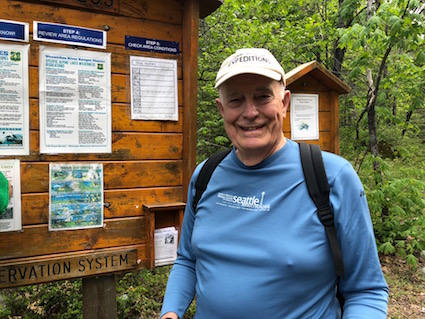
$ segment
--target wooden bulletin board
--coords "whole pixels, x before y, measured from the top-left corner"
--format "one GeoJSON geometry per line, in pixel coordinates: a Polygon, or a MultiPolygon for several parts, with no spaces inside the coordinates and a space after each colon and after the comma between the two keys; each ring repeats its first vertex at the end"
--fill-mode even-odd
{"type": "MultiPolygon", "coordinates": [[[[153,253],[152,246],[155,217],[143,210],[143,204],[171,203],[177,208],[186,197],[187,184],[195,164],[196,123],[197,67],[199,4],[197,0],[166,0],[162,1],[104,0],[98,1],[64,0],[26,1],[0,0],[2,11],[0,18],[29,23],[29,90],[30,154],[26,156],[2,156],[1,159],[19,159],[21,179],[22,231],[0,232],[0,288],[10,287],[153,267],[153,253]],[[111,53],[112,152],[103,154],[40,154],[39,137],[39,45],[111,53]],[[48,231],[49,209],[49,163],[103,163],[104,199],[104,226],[99,228],[57,231],[48,231]],[[129,56],[141,56],[173,60],[177,61],[178,95],[178,121],[132,120],[130,114],[129,56]],[[107,46],[104,50],[37,41],[33,40],[33,24],[35,20],[107,31],[107,46]],[[179,54],[173,54],[127,50],[124,44],[126,35],[175,42],[179,42],[179,54]]],[[[182,214],[171,209],[171,214],[182,214]]]]}

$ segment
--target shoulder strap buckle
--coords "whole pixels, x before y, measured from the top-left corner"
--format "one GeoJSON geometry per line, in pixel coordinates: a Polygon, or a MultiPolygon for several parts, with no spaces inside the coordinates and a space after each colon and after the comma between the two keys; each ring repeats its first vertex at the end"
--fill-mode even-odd
{"type": "Polygon", "coordinates": [[[319,208],[317,212],[320,220],[323,225],[327,227],[333,227],[334,225],[334,214],[332,209],[330,206],[326,206],[328,207],[319,208]]]}

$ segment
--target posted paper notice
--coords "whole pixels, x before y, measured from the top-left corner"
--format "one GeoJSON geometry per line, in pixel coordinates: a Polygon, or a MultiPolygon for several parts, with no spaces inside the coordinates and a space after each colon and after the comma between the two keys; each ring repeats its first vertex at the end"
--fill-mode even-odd
{"type": "Polygon", "coordinates": [[[29,155],[29,94],[28,71],[28,57],[29,45],[21,45],[1,44],[0,47],[0,155],[29,155]]]}
{"type": "Polygon", "coordinates": [[[296,140],[319,140],[319,94],[291,94],[290,110],[291,130],[291,139],[296,140]]]}
{"type": "Polygon", "coordinates": [[[111,153],[111,64],[110,53],[47,47],[40,45],[40,153],[111,153]]]}
{"type": "Polygon", "coordinates": [[[130,59],[131,70],[130,68],[131,86],[131,115],[132,119],[150,120],[167,120],[178,121],[178,115],[177,61],[173,60],[153,58],[149,58],[137,56],[131,56],[130,59]]]}
{"type": "Polygon", "coordinates": [[[165,265],[174,263],[177,257],[177,250],[178,232],[175,227],[167,227],[165,228],[156,229],[154,232],[155,242],[154,240],[155,250],[155,266],[165,265]]]}

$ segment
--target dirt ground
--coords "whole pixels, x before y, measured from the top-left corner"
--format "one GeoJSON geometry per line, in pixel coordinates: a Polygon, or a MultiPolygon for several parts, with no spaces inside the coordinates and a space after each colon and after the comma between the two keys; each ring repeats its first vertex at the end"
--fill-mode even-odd
{"type": "Polygon", "coordinates": [[[407,266],[405,260],[399,258],[388,256],[384,256],[381,260],[382,268],[390,289],[389,299],[388,318],[391,319],[421,319],[425,318],[425,260],[420,260],[415,270],[411,266],[407,266]]]}

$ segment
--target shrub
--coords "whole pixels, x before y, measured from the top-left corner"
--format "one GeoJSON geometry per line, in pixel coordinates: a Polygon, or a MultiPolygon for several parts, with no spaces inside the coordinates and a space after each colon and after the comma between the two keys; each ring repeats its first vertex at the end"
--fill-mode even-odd
{"type": "Polygon", "coordinates": [[[82,318],[81,280],[74,280],[72,281],[63,281],[40,285],[35,285],[1,290],[1,296],[3,300],[0,304],[0,319],[14,318],[37,319],[78,319],[82,318]]]}
{"type": "MultiPolygon", "coordinates": [[[[62,281],[53,283],[6,289],[0,290],[0,319],[82,319],[82,281],[77,279],[70,281],[62,281]]],[[[117,319],[155,319],[159,317],[161,307],[169,272],[171,268],[170,266],[156,267],[154,271],[146,270],[142,270],[125,274],[121,277],[117,276],[117,319]]],[[[195,304],[193,303],[189,308],[184,318],[187,319],[193,318],[195,311],[195,304]]]]}

